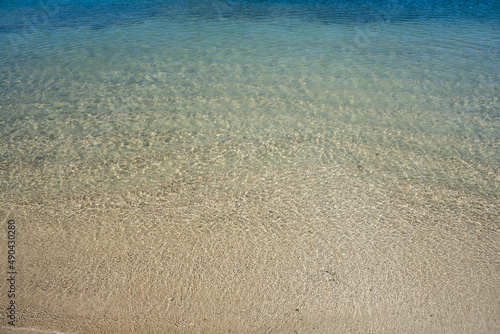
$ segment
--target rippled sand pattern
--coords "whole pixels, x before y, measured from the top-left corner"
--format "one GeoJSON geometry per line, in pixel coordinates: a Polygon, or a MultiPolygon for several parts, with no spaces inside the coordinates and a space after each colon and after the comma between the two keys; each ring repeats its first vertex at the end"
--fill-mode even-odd
{"type": "MultiPolygon", "coordinates": [[[[320,333],[335,331],[382,332],[494,332],[499,329],[498,201],[467,191],[448,189],[438,184],[421,185],[416,182],[384,178],[360,165],[313,162],[290,168],[263,168],[258,172],[220,172],[156,186],[74,197],[4,202],[3,217],[14,218],[19,224],[20,264],[19,283],[22,287],[18,297],[20,321],[24,326],[82,333],[141,332],[215,333],[222,332],[297,332],[320,333]]],[[[377,152],[358,150],[366,155],[377,152]]]]}

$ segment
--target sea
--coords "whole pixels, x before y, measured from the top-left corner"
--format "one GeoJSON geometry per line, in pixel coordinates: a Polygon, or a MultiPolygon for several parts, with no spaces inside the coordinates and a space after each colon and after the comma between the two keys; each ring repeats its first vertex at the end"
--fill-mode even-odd
{"type": "MultiPolygon", "coordinates": [[[[220,187],[246,188],[251,178],[258,190],[258,176],[285,171],[335,168],[337,175],[364,175],[380,187],[401,182],[421,187],[434,187],[496,201],[499,195],[500,140],[500,2],[495,0],[316,0],[1,0],[0,5],[0,199],[8,201],[79,196],[199,180],[217,180],[220,187]]],[[[304,189],[314,189],[315,185],[305,183],[304,189]]]]}
{"type": "Polygon", "coordinates": [[[19,330],[50,333],[500,333],[500,0],[0,0],[0,213],[5,239],[0,240],[0,294],[2,333],[14,316],[19,330]],[[15,296],[5,293],[15,287],[15,296]]]}

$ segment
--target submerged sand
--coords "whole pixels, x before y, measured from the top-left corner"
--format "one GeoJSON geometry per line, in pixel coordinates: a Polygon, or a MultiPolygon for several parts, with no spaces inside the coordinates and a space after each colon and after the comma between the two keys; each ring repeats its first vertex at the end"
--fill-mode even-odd
{"type": "MultiPolygon", "coordinates": [[[[84,196],[3,202],[1,209],[3,228],[2,239],[5,246],[6,219],[15,219],[18,228],[17,327],[73,333],[332,333],[344,332],[375,333],[495,333],[500,331],[499,201],[494,198],[439,187],[421,186],[399,180],[380,179],[355,167],[315,165],[298,167],[292,170],[267,170],[240,178],[236,175],[213,174],[206,178],[84,196]]],[[[1,304],[8,305],[6,293],[1,293],[1,304]]],[[[6,292],[8,283],[2,278],[0,289],[6,292]]],[[[1,258],[6,259],[6,247],[1,247],[1,258]]],[[[6,261],[2,261],[2,272],[6,272],[6,261]]],[[[2,313],[2,326],[8,322],[2,313]]],[[[0,330],[10,332],[6,325],[0,330]]]]}

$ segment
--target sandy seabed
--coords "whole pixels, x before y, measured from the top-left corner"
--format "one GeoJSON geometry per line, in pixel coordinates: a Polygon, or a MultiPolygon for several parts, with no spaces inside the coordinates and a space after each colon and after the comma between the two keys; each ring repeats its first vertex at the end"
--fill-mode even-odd
{"type": "MultiPolygon", "coordinates": [[[[355,167],[317,165],[243,175],[214,174],[209,177],[83,196],[22,201],[9,200],[1,203],[2,231],[0,252],[2,274],[7,272],[7,220],[14,219],[17,227],[16,246],[17,261],[16,306],[17,329],[8,328],[6,313],[2,313],[2,332],[127,333],[500,333],[500,265],[499,200],[477,194],[376,177],[355,167]]],[[[1,279],[0,301],[4,310],[8,304],[6,279],[1,279]]]]}

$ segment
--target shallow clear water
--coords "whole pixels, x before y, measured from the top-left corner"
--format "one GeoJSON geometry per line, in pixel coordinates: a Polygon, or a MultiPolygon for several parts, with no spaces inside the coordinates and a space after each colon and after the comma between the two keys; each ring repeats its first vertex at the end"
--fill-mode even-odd
{"type": "MultiPolygon", "coordinates": [[[[344,1],[64,0],[0,1],[0,214],[4,221],[15,220],[19,230],[16,246],[18,327],[70,333],[232,332],[315,333],[500,333],[499,225],[500,125],[500,1],[386,1],[348,0],[344,1]]],[[[0,279],[0,291],[7,291],[12,282],[0,279]]],[[[8,256],[6,247],[0,247],[0,259],[8,256]]],[[[0,322],[8,324],[6,312],[0,322]]]]}
{"type": "Polygon", "coordinates": [[[339,165],[365,173],[378,182],[399,180],[425,186],[429,185],[470,192],[491,198],[498,197],[500,94],[500,8],[497,2],[443,1],[327,1],[310,3],[305,1],[64,1],[4,1],[0,7],[0,164],[2,197],[8,199],[76,195],[223,175],[230,181],[244,180],[246,175],[296,167],[339,165]]]}

